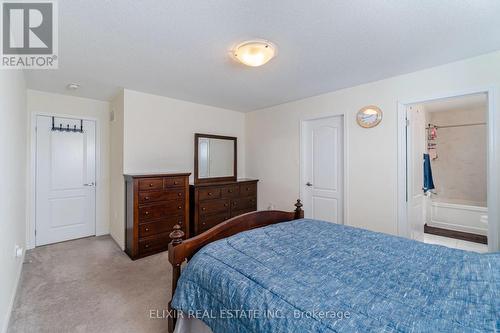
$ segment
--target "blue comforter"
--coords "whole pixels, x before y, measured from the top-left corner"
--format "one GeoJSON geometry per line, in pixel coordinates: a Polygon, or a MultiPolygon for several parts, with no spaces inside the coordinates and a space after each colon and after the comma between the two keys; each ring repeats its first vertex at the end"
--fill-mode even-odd
{"type": "Polygon", "coordinates": [[[216,333],[262,332],[467,332],[500,331],[500,254],[479,254],[437,246],[379,233],[315,220],[304,219],[274,225],[245,232],[207,245],[194,256],[182,273],[173,300],[173,307],[202,320],[216,333]]]}

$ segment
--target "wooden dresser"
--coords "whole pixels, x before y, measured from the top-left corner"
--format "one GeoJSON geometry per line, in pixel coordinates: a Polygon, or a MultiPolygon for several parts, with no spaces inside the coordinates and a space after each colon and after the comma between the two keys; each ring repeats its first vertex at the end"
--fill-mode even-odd
{"type": "Polygon", "coordinates": [[[240,179],[235,181],[212,183],[206,183],[190,185],[190,226],[191,232],[190,237],[195,236],[224,221],[232,217],[257,210],[257,179],[240,179]]]}
{"type": "Polygon", "coordinates": [[[125,175],[126,183],[126,252],[133,260],[166,250],[170,241],[169,235],[175,224],[179,224],[187,236],[189,233],[189,173],[170,174],[125,175]]]}

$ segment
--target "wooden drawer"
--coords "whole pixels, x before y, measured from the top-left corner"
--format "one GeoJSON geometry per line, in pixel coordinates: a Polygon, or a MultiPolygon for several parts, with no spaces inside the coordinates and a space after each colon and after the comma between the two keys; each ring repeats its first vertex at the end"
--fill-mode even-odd
{"type": "Polygon", "coordinates": [[[199,207],[199,214],[202,215],[221,213],[229,212],[229,209],[230,203],[228,199],[221,199],[217,200],[212,200],[208,201],[200,202],[199,207]]]}
{"type": "Polygon", "coordinates": [[[169,233],[172,231],[175,224],[183,225],[183,220],[184,220],[183,216],[174,216],[159,220],[151,222],[139,224],[139,238],[149,237],[150,236],[155,235],[166,232],[169,233]]]}
{"type": "Polygon", "coordinates": [[[257,194],[257,184],[255,183],[242,183],[244,184],[240,184],[240,193],[241,197],[248,196],[256,196],[257,194]]]}
{"type": "Polygon", "coordinates": [[[183,187],[185,184],[185,178],[183,177],[167,177],[169,178],[164,178],[164,186],[165,188],[178,187],[183,187]]]}
{"type": "Polygon", "coordinates": [[[156,252],[168,249],[168,245],[170,241],[169,233],[165,233],[154,236],[145,239],[139,240],[138,245],[139,251],[139,255],[146,253],[152,252],[156,252]]]}
{"type": "Polygon", "coordinates": [[[221,188],[217,187],[216,188],[210,187],[208,188],[202,188],[198,190],[199,200],[217,199],[221,197],[221,188]]]}
{"type": "Polygon", "coordinates": [[[190,186],[190,214],[191,218],[190,223],[191,237],[195,236],[232,217],[256,210],[257,206],[257,184],[258,180],[250,179],[243,179],[239,181],[229,181],[198,184],[194,184],[190,186]]]}
{"type": "Polygon", "coordinates": [[[254,208],[245,208],[247,209],[233,210],[231,212],[231,218],[237,216],[250,212],[257,210],[254,208]]]}
{"type": "Polygon", "coordinates": [[[163,179],[161,178],[148,178],[144,179],[140,179],[138,182],[139,188],[140,191],[149,190],[162,190],[163,188],[163,179]]]}
{"type": "Polygon", "coordinates": [[[189,212],[189,173],[165,173],[163,174],[141,174],[125,175],[126,185],[126,205],[125,252],[134,260],[166,250],[170,241],[168,236],[173,229],[175,224],[179,224],[188,238],[190,234],[189,212]]]}
{"type": "Polygon", "coordinates": [[[231,198],[239,196],[240,192],[240,188],[239,185],[229,185],[221,188],[221,194],[222,198],[231,198]]]}
{"type": "Polygon", "coordinates": [[[142,204],[152,202],[171,200],[178,199],[183,199],[185,196],[185,190],[181,188],[181,189],[174,191],[170,191],[166,192],[164,191],[160,191],[140,192],[139,195],[139,203],[142,204]]]}
{"type": "Polygon", "coordinates": [[[231,208],[232,210],[236,210],[249,209],[250,208],[254,210],[256,209],[256,197],[244,197],[246,198],[241,198],[233,199],[231,202],[231,208]]]}
{"type": "Polygon", "coordinates": [[[200,218],[199,230],[197,231],[200,233],[205,231],[226,220],[230,218],[230,214],[226,212],[227,213],[212,215],[202,215],[200,218]]]}
{"type": "Polygon", "coordinates": [[[174,200],[168,201],[160,204],[156,204],[145,206],[139,207],[139,220],[140,222],[149,220],[153,219],[157,219],[171,215],[183,215],[184,213],[185,204],[184,200],[174,200]]]}

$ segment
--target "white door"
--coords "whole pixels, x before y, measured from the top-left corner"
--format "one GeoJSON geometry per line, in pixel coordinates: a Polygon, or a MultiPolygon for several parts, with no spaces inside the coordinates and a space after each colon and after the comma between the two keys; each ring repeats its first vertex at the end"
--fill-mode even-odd
{"type": "Polygon", "coordinates": [[[343,224],[343,138],[343,116],[336,116],[303,122],[302,143],[303,150],[302,159],[303,173],[302,188],[305,216],[310,218],[343,224]]]}
{"type": "Polygon", "coordinates": [[[423,190],[423,155],[426,150],[426,119],[425,112],[420,106],[410,106],[407,110],[407,153],[408,179],[407,190],[408,212],[408,219],[410,230],[410,235],[411,239],[423,241],[423,236],[425,220],[425,207],[424,202],[425,198],[423,190]]]}
{"type": "MultiPolygon", "coordinates": [[[[95,172],[96,155],[95,121],[83,120],[83,132],[52,131],[52,117],[42,116],[37,116],[36,125],[36,246],[38,246],[78,238],[95,235],[95,172]]],[[[80,120],[56,117],[53,122],[57,128],[61,123],[63,127],[80,128],[80,120]]]]}

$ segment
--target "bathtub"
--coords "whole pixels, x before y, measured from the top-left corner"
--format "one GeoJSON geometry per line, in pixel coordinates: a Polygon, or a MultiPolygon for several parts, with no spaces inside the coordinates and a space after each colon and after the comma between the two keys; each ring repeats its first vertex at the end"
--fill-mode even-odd
{"type": "Polygon", "coordinates": [[[488,226],[488,211],[486,203],[474,202],[449,199],[443,199],[434,197],[429,199],[428,198],[427,207],[429,208],[427,216],[427,225],[435,227],[487,236],[488,226]]]}

